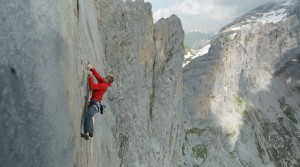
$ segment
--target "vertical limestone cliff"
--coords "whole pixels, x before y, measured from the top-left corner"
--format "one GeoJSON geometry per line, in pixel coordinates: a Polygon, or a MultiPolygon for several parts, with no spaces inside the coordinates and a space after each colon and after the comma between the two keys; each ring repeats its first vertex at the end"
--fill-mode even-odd
{"type": "MultiPolygon", "coordinates": [[[[300,96],[299,92],[300,48],[300,24],[299,1],[292,0],[278,5],[274,5],[269,8],[260,8],[264,10],[268,10],[265,15],[262,11],[256,13],[268,17],[277,11],[286,11],[283,20],[276,22],[266,22],[262,23],[257,21],[250,22],[254,17],[255,10],[245,15],[246,19],[239,19],[222,30],[219,35],[212,43],[208,54],[198,58],[184,68],[183,79],[183,107],[189,112],[185,112],[185,139],[183,147],[183,151],[186,166],[202,166],[206,167],[215,166],[231,167],[235,166],[260,167],[266,166],[271,167],[295,167],[300,165],[300,96]]],[[[276,17],[281,16],[277,13],[276,17]]]]}
{"type": "Polygon", "coordinates": [[[175,16],[160,20],[154,26],[152,15],[151,4],[140,1],[104,0],[72,0],[64,1],[18,0],[14,1],[2,0],[0,4],[0,110],[1,147],[0,156],[0,166],[46,166],[83,167],[104,166],[177,166],[182,163],[182,119],[182,104],[181,95],[182,84],[183,32],[180,20],[175,16]],[[105,96],[103,102],[107,106],[104,115],[96,114],[94,119],[95,131],[94,137],[87,141],[79,137],[82,130],[82,118],[89,95],[87,83],[86,66],[87,62],[91,62],[103,76],[111,72],[117,79],[105,96]]]}

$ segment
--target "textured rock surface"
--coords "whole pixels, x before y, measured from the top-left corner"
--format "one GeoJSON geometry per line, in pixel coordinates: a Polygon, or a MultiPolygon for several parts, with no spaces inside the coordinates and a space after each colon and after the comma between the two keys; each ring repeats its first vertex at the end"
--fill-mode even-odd
{"type": "MultiPolygon", "coordinates": [[[[300,124],[300,96],[299,92],[300,48],[300,15],[299,10],[294,10],[285,21],[265,24],[253,23],[238,30],[223,30],[213,42],[208,54],[198,58],[184,68],[183,79],[184,83],[183,105],[185,112],[185,141],[182,148],[186,166],[245,166],[249,167],[264,166],[300,166],[300,160],[300,124]]],[[[299,9],[299,1],[293,1],[298,3],[292,8],[299,9]]]]}
{"type": "Polygon", "coordinates": [[[1,147],[0,156],[1,166],[118,166],[178,166],[182,161],[182,133],[182,102],[181,98],[182,80],[182,72],[181,65],[183,57],[183,33],[180,21],[176,16],[161,20],[153,25],[151,5],[142,1],[100,0],[77,0],[61,1],[19,0],[13,1],[5,0],[0,2],[0,79],[0,129],[2,134],[0,138],[1,147]],[[87,142],[79,137],[82,126],[82,116],[88,96],[87,81],[85,68],[88,61],[92,62],[102,75],[112,72],[118,78],[106,96],[104,102],[107,106],[105,114],[95,114],[95,137],[87,142]]]}

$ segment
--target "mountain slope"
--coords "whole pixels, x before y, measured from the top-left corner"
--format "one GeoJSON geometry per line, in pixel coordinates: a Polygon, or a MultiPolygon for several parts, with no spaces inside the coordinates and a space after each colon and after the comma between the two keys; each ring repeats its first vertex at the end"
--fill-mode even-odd
{"type": "Polygon", "coordinates": [[[225,166],[229,167],[236,166],[274,166],[278,167],[287,166],[300,166],[300,160],[300,111],[300,96],[299,91],[300,81],[300,10],[294,10],[300,7],[299,1],[289,1],[279,4],[274,4],[261,7],[245,15],[222,29],[216,40],[212,41],[210,50],[207,54],[197,58],[185,66],[183,76],[183,106],[187,111],[185,115],[185,141],[183,147],[186,166],[225,166]],[[269,13],[277,13],[277,16],[285,14],[280,21],[274,20],[269,13]],[[279,15],[277,11],[283,11],[279,15]]]}
{"type": "Polygon", "coordinates": [[[269,3],[265,5],[259,7],[253,10],[238,18],[231,23],[222,28],[221,31],[228,30],[237,30],[244,26],[248,25],[252,23],[263,23],[261,24],[270,23],[276,23],[281,21],[285,21],[287,18],[296,13],[298,9],[297,6],[298,0],[291,0],[281,3],[269,3]]]}
{"type": "Polygon", "coordinates": [[[198,50],[192,50],[188,51],[186,55],[184,55],[183,67],[185,66],[189,63],[194,59],[207,53],[208,53],[209,49],[212,46],[209,44],[207,45],[201,49],[197,51],[198,50]]]}
{"type": "Polygon", "coordinates": [[[207,45],[216,35],[215,33],[211,33],[193,32],[188,32],[184,34],[186,35],[185,36],[184,43],[185,47],[189,48],[193,50],[197,50],[201,49],[207,45]]]}

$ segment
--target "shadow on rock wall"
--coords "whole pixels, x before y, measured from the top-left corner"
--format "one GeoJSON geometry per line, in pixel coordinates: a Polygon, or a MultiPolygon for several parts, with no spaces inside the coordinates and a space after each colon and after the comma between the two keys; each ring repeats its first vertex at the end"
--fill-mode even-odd
{"type": "Polygon", "coordinates": [[[300,149],[300,129],[299,125],[300,117],[300,101],[299,103],[300,95],[300,72],[299,74],[300,68],[300,47],[288,51],[281,56],[274,68],[276,70],[273,74],[270,83],[266,89],[257,92],[245,91],[243,90],[249,90],[254,88],[258,85],[250,84],[251,80],[242,72],[239,83],[241,99],[245,106],[245,109],[243,113],[243,125],[240,130],[240,134],[236,143],[236,150],[238,154],[240,162],[244,165],[256,165],[260,161],[262,165],[273,164],[276,166],[298,166],[300,163],[299,155],[300,149]],[[251,154],[247,159],[245,154],[251,154]]]}
{"type": "Polygon", "coordinates": [[[67,77],[64,66],[66,63],[66,51],[68,47],[61,33],[59,33],[59,23],[52,18],[58,15],[53,8],[55,8],[54,2],[48,2],[47,11],[43,14],[38,6],[43,4],[38,2],[34,3],[27,0],[22,1],[1,1],[0,12],[0,55],[0,128],[1,133],[0,138],[0,162],[1,166],[12,166],[16,167],[29,166],[73,166],[75,162],[74,150],[75,140],[70,118],[68,98],[69,94],[67,85],[62,78],[67,77]]]}

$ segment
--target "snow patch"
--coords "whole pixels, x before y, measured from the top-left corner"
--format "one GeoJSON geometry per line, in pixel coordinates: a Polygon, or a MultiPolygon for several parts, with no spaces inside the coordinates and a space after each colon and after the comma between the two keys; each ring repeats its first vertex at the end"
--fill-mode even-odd
{"type": "Polygon", "coordinates": [[[243,27],[241,26],[237,27],[234,27],[229,30],[235,31],[239,30],[243,27]]]}
{"type": "Polygon", "coordinates": [[[280,9],[280,10],[268,12],[269,13],[263,13],[263,16],[257,19],[257,21],[263,23],[263,24],[268,23],[272,23],[270,22],[276,23],[281,21],[284,20],[287,15],[286,12],[287,14],[287,10],[285,9],[280,9]]]}
{"type": "Polygon", "coordinates": [[[187,55],[184,55],[184,59],[188,59],[193,57],[193,56],[189,51],[187,55]]]}
{"type": "Polygon", "coordinates": [[[227,28],[224,32],[232,31],[236,31],[249,27],[249,25],[247,24],[245,25],[238,26],[236,27],[232,27],[228,29],[227,28]]]}
{"type": "Polygon", "coordinates": [[[207,53],[208,53],[209,49],[211,46],[209,43],[208,45],[207,45],[201,49],[197,52],[196,51],[196,55],[192,55],[189,51],[187,55],[184,55],[184,59],[187,60],[185,59],[189,59],[187,62],[183,63],[183,67],[190,63],[192,60],[207,53]]]}
{"type": "Polygon", "coordinates": [[[291,0],[281,4],[279,9],[278,7],[275,9],[264,12],[256,12],[252,13],[240,18],[236,19],[237,21],[235,25],[232,25],[232,27],[229,27],[222,32],[224,32],[237,31],[242,29],[246,27],[244,26],[250,26],[251,23],[260,23],[264,24],[269,23],[277,23],[286,20],[287,16],[290,6],[294,5],[296,2],[296,0],[291,0]]]}
{"type": "Polygon", "coordinates": [[[291,81],[291,77],[287,78],[286,79],[286,84],[288,84],[288,86],[291,81]]]}
{"type": "Polygon", "coordinates": [[[209,50],[211,46],[209,43],[208,45],[207,45],[201,49],[199,50],[198,54],[195,58],[203,55],[207,53],[208,53],[209,50]]]}
{"type": "Polygon", "coordinates": [[[234,39],[237,34],[238,33],[234,33],[228,36],[232,41],[234,39]]]}
{"type": "Polygon", "coordinates": [[[280,5],[281,6],[290,6],[294,4],[294,2],[293,1],[289,1],[280,5]]]}

